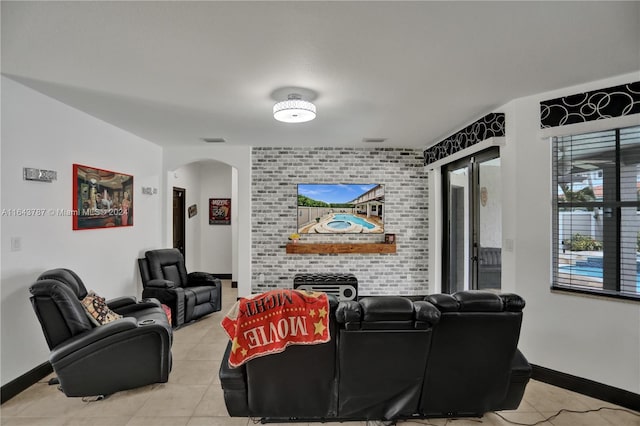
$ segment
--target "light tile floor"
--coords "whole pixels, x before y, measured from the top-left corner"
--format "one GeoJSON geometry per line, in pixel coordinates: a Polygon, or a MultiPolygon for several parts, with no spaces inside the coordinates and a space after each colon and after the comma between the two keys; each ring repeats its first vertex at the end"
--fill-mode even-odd
{"type": "MultiPolygon", "coordinates": [[[[225,333],[219,324],[223,316],[236,300],[237,290],[230,288],[230,281],[224,281],[222,311],[175,331],[173,349],[174,364],[168,383],[151,385],[136,389],[117,393],[101,401],[84,402],[79,398],[67,398],[53,386],[47,385],[47,377],[0,406],[0,424],[7,426],[183,426],[253,425],[254,420],[245,418],[230,418],[227,414],[218,377],[218,370],[227,340],[225,333]]],[[[602,407],[619,408],[607,403],[536,381],[530,381],[524,398],[518,410],[501,412],[505,418],[517,423],[562,426],[586,425],[601,426],[640,426],[640,417],[621,411],[605,410],[583,414],[563,413],[547,422],[543,421],[561,409],[566,409],[583,411],[602,407]]],[[[404,422],[410,424],[466,426],[511,424],[494,413],[489,413],[480,419],[435,419],[404,422]]],[[[366,425],[366,422],[334,423],[335,424],[366,425]]]]}

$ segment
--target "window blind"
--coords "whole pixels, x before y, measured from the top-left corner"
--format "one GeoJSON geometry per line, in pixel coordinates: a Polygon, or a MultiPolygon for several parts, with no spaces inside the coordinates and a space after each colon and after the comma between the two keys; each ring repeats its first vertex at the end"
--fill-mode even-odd
{"type": "Polygon", "coordinates": [[[640,126],[630,128],[553,138],[553,174],[552,178],[554,203],[553,216],[553,287],[564,288],[640,299],[640,282],[638,273],[640,229],[639,209],[640,157],[640,126]]]}

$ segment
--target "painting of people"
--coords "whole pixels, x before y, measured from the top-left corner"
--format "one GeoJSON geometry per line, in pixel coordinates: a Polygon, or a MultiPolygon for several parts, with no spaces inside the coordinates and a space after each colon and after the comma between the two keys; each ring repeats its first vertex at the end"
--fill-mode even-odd
{"type": "Polygon", "coordinates": [[[77,230],[133,226],[133,176],[125,174],[83,165],[73,164],[73,191],[74,195],[73,204],[73,229],[77,230]]]}

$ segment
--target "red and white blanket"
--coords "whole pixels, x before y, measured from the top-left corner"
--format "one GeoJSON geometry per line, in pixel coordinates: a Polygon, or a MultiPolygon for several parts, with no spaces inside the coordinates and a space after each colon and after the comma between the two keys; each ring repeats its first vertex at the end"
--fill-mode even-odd
{"type": "Polygon", "coordinates": [[[234,304],[221,323],[232,342],[229,364],[232,367],[237,367],[254,358],[284,351],[288,345],[299,344],[318,344],[330,341],[329,324],[329,302],[326,293],[280,289],[241,299],[234,304]]]}

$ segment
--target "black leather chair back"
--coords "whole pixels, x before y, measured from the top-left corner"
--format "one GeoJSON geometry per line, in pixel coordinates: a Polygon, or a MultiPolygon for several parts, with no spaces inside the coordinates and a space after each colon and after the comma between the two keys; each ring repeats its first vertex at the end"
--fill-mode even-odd
{"type": "Polygon", "coordinates": [[[61,268],[57,268],[46,271],[39,276],[37,280],[51,279],[56,280],[68,286],[72,290],[79,300],[84,299],[88,293],[84,283],[76,273],[69,269],[61,268]]]}
{"type": "Polygon", "coordinates": [[[30,300],[41,326],[49,348],[53,349],[63,342],[74,336],[89,330],[94,327],[90,321],[76,293],[72,287],[60,281],[52,279],[40,279],[30,287],[31,296],[30,300]]]}
{"type": "Polygon", "coordinates": [[[329,327],[331,338],[330,342],[314,345],[291,345],[283,352],[253,359],[245,364],[247,381],[249,414],[253,417],[294,417],[317,418],[335,417],[337,396],[335,355],[336,351],[336,330],[335,313],[338,303],[335,297],[329,296],[330,308],[329,327]],[[305,383],[301,388],[300,383],[305,383]]]}
{"type": "Polygon", "coordinates": [[[338,414],[341,418],[366,419],[393,419],[399,416],[409,416],[417,412],[429,350],[432,324],[438,322],[440,312],[433,306],[425,302],[416,302],[423,305],[420,309],[416,309],[413,302],[407,298],[387,296],[388,297],[367,297],[358,301],[340,302],[337,313],[337,321],[341,327],[339,337],[338,357],[340,376],[338,414]]]}
{"type": "Polygon", "coordinates": [[[421,402],[420,412],[426,415],[443,416],[481,414],[501,404],[507,394],[512,362],[516,353],[522,318],[523,299],[515,295],[499,295],[490,292],[474,291],[466,291],[451,295],[441,294],[429,296],[424,299],[436,306],[441,312],[440,322],[433,330],[430,355],[425,376],[421,402]]]}
{"type": "Polygon", "coordinates": [[[176,286],[184,286],[187,282],[187,273],[184,258],[178,249],[172,248],[146,251],[145,255],[147,260],[149,275],[151,279],[162,279],[174,282],[176,286]]]}
{"type": "Polygon", "coordinates": [[[151,278],[149,270],[149,266],[146,257],[144,258],[138,258],[138,262],[139,270],[143,286],[146,286],[146,284],[151,278]]]}

